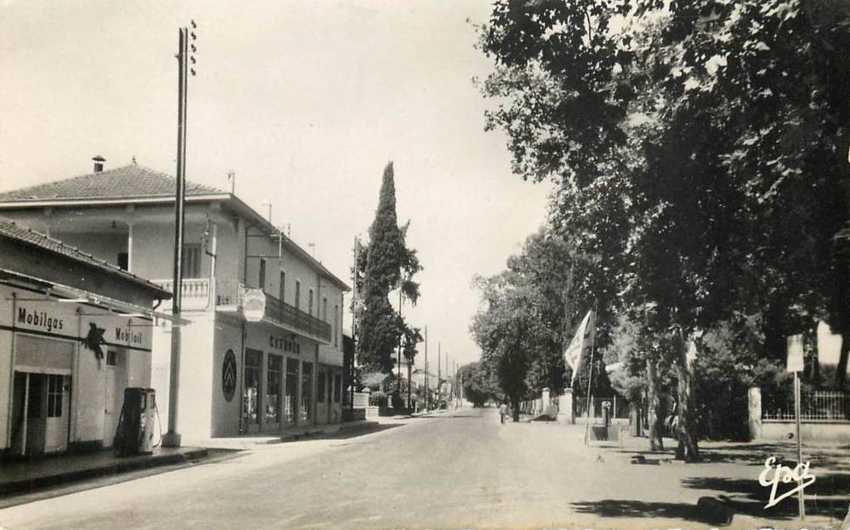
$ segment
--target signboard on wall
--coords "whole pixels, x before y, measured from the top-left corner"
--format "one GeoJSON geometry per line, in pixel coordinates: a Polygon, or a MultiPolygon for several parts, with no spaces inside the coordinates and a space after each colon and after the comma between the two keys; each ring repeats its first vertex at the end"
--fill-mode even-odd
{"type": "Polygon", "coordinates": [[[243,313],[246,320],[252,322],[257,322],[262,320],[265,314],[266,296],[262,289],[245,289],[242,298],[242,303],[243,313]]]}
{"type": "Polygon", "coordinates": [[[12,318],[16,329],[33,331],[75,338],[80,334],[77,326],[78,318],[76,312],[76,304],[59,303],[53,300],[44,301],[36,301],[18,302],[15,308],[15,313],[12,318]]]}
{"type": "Polygon", "coordinates": [[[150,351],[151,347],[152,325],[147,319],[134,318],[111,314],[95,315],[88,315],[84,313],[81,317],[81,328],[84,334],[90,328],[90,324],[94,324],[97,328],[105,330],[103,334],[103,339],[108,345],[138,349],[150,351]]]}
{"type": "Polygon", "coordinates": [[[225,354],[222,366],[222,388],[225,399],[228,402],[232,401],[236,390],[237,374],[237,367],[235,355],[232,349],[228,349],[225,354]]]}

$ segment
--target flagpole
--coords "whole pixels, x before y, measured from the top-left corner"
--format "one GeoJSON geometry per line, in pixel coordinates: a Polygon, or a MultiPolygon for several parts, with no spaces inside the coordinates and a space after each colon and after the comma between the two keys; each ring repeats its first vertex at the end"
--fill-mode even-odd
{"type": "Polygon", "coordinates": [[[594,302],[593,326],[590,361],[588,371],[589,372],[587,386],[588,384],[587,393],[588,391],[586,414],[586,426],[584,440],[585,446],[587,446],[589,442],[590,420],[590,408],[592,404],[592,378],[594,361],[595,347],[595,341],[598,313],[598,300],[594,302]]]}

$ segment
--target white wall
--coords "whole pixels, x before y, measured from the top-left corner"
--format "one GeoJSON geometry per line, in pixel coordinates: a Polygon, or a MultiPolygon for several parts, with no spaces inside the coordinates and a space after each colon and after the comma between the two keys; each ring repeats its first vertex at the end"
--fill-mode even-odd
{"type": "MultiPolygon", "coordinates": [[[[10,408],[11,402],[13,377],[11,369],[11,355],[12,343],[11,345],[12,334],[10,331],[0,330],[0,450],[9,447],[8,440],[10,429],[10,408]]],[[[2,302],[0,306],[0,322],[8,322],[8,307],[10,303],[2,302]]]]}
{"type": "Polygon", "coordinates": [[[220,317],[216,321],[214,334],[215,338],[212,356],[212,391],[211,395],[212,437],[238,435],[241,400],[241,390],[243,373],[242,369],[241,342],[241,323],[232,318],[220,317]],[[230,402],[225,399],[222,386],[223,366],[224,359],[228,349],[232,350],[236,358],[237,372],[236,390],[230,402]]]}

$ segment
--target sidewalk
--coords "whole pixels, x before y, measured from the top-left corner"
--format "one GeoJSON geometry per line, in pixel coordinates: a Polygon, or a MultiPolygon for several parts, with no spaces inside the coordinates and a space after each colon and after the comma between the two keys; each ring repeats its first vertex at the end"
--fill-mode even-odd
{"type": "Polygon", "coordinates": [[[0,497],[32,492],[41,489],[87,479],[161,466],[183,463],[204,458],[208,453],[206,448],[182,447],[180,448],[155,448],[153,454],[127,457],[116,457],[111,449],[82,454],[68,454],[41,457],[36,459],[4,461],[0,467],[0,497]]]}
{"type": "Polygon", "coordinates": [[[314,439],[326,437],[332,437],[341,433],[364,430],[377,426],[381,422],[368,420],[358,420],[336,424],[321,425],[289,429],[281,434],[270,435],[266,434],[230,436],[212,438],[187,440],[190,444],[211,449],[242,450],[256,450],[269,449],[283,443],[307,439],[314,439]]]}
{"type": "MultiPolygon", "coordinates": [[[[803,444],[803,462],[809,462],[816,481],[805,489],[807,518],[804,525],[797,517],[796,496],[769,508],[770,488],[759,485],[758,479],[767,458],[774,457],[783,465],[793,468],[796,464],[796,445],[792,442],[757,442],[700,441],[701,462],[687,463],[675,459],[676,440],[664,437],[664,451],[650,451],[648,438],[627,435],[619,445],[606,442],[590,442],[590,451],[603,467],[621,470],[630,468],[649,493],[678,492],[683,497],[690,497],[692,504],[674,505],[666,498],[645,498],[636,491],[626,500],[610,499],[596,506],[580,505],[580,509],[617,516],[634,509],[666,511],[688,520],[713,521],[716,526],[730,526],[734,528],[836,528],[847,512],[850,499],[850,451],[845,443],[803,444]]],[[[584,426],[571,426],[577,438],[584,426]]],[[[782,483],[779,492],[787,491],[791,487],[782,483]]]]}

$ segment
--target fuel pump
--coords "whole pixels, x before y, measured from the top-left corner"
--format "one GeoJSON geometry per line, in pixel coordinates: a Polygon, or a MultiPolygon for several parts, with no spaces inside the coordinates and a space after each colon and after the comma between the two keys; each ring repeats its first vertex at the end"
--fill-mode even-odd
{"type": "Polygon", "coordinates": [[[131,387],[124,390],[124,400],[113,445],[113,449],[118,456],[125,456],[152,453],[154,446],[154,424],[156,416],[156,406],[155,391],[151,388],[131,387]]]}

